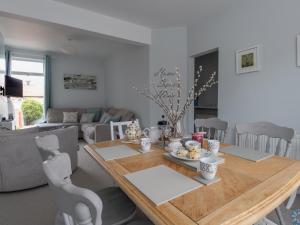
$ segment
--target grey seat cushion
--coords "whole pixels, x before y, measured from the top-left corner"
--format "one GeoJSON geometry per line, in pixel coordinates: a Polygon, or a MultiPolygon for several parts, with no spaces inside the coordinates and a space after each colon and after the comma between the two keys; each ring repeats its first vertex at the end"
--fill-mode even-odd
{"type": "Polygon", "coordinates": [[[101,190],[97,192],[98,196],[101,198],[103,205],[102,218],[103,224],[107,225],[111,225],[120,224],[120,221],[126,221],[134,216],[136,210],[136,206],[135,205],[120,188],[116,187],[110,187],[101,190]]]}

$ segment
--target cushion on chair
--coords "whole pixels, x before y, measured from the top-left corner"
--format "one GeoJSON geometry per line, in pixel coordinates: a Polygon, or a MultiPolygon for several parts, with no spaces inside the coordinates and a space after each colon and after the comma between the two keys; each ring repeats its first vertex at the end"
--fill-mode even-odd
{"type": "Polygon", "coordinates": [[[136,206],[135,205],[120,188],[116,187],[110,187],[101,190],[97,192],[98,196],[101,198],[103,205],[102,218],[103,224],[108,225],[120,224],[121,220],[125,222],[132,218],[134,215],[136,210],[136,206]]]}

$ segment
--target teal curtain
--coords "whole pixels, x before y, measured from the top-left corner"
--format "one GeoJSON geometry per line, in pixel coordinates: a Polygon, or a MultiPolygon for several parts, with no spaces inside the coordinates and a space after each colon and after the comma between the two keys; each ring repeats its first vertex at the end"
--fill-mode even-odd
{"type": "Polygon", "coordinates": [[[51,107],[51,57],[48,55],[46,55],[45,60],[45,98],[44,102],[45,112],[46,114],[47,110],[51,107]]]}
{"type": "Polygon", "coordinates": [[[9,50],[6,50],[5,53],[5,62],[6,66],[5,64],[6,71],[6,75],[10,76],[11,74],[11,54],[9,50]]]}

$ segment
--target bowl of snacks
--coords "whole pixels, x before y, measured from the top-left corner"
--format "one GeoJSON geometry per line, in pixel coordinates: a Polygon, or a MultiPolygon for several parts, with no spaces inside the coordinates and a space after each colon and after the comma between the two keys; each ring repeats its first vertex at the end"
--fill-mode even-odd
{"type": "Polygon", "coordinates": [[[201,148],[201,144],[199,142],[192,140],[187,141],[185,143],[185,147],[188,149],[196,147],[196,148],[200,149],[201,148]]]}
{"type": "Polygon", "coordinates": [[[175,152],[171,152],[170,154],[174,157],[178,159],[189,161],[199,161],[201,157],[201,149],[200,149],[197,147],[192,147],[188,150],[184,148],[179,149],[175,152]]]}

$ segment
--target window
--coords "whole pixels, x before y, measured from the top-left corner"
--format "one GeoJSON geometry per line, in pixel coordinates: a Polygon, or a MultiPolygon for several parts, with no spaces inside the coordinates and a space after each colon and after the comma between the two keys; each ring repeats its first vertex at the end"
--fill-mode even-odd
{"type": "MultiPolygon", "coordinates": [[[[23,81],[23,98],[11,98],[14,105],[15,111],[15,117],[16,123],[18,128],[20,128],[34,124],[38,122],[44,118],[44,116],[38,116],[34,117],[29,120],[24,117],[26,117],[26,113],[22,111],[22,105],[25,100],[29,99],[34,101],[34,103],[39,105],[44,110],[44,103],[45,83],[44,60],[43,58],[21,57],[12,55],[11,60],[11,76],[15,78],[19,79],[23,81]]],[[[31,113],[31,117],[35,113],[31,113]]]]}
{"type": "Polygon", "coordinates": [[[5,68],[5,63],[4,54],[2,57],[1,52],[1,48],[0,51],[0,87],[3,87],[4,86],[4,82],[5,68]]]}

